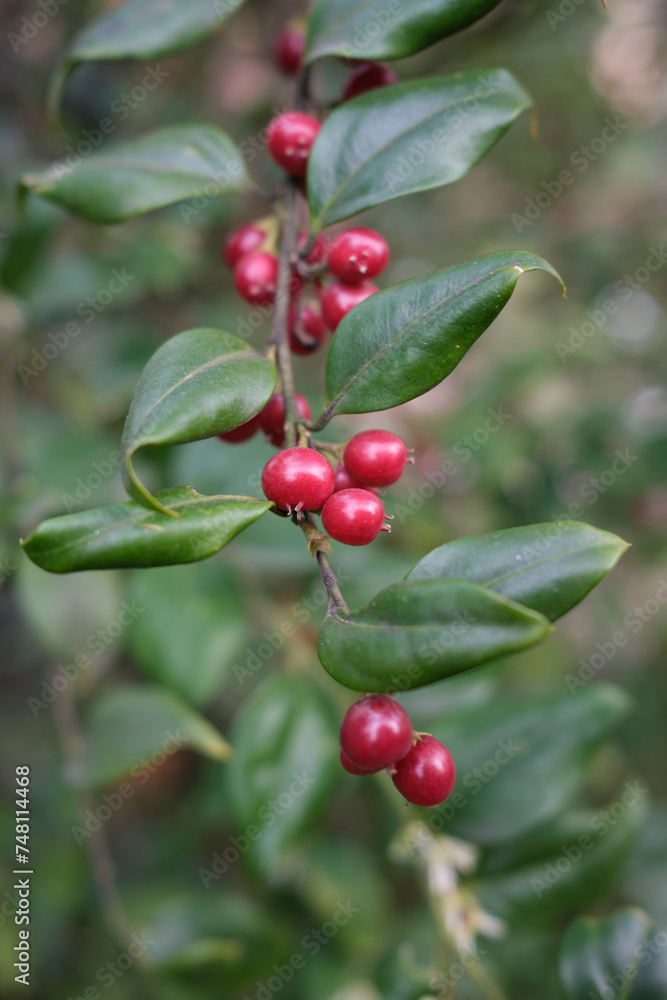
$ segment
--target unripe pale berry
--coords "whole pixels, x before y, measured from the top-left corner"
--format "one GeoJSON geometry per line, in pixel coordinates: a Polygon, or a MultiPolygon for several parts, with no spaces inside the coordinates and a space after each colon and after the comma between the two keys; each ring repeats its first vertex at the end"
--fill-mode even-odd
{"type": "Polygon", "coordinates": [[[249,420],[230,431],[217,435],[220,439],[229,443],[241,443],[248,440],[255,435],[260,428],[261,424],[261,412],[249,420]]]}
{"type": "Polygon", "coordinates": [[[350,762],[358,768],[368,772],[380,769],[398,761],[408,753],[412,745],[413,735],[412,725],[406,712],[394,698],[384,694],[369,694],[360,699],[348,709],[341,724],[340,741],[342,751],[350,762]]]}
{"type": "Polygon", "coordinates": [[[241,258],[257,250],[264,242],[267,235],[265,231],[255,224],[251,223],[238,228],[227,236],[224,246],[224,260],[232,270],[241,258]]]}
{"type": "Polygon", "coordinates": [[[343,456],[345,466],[352,476],[365,485],[379,487],[387,486],[397,481],[402,475],[407,459],[407,448],[403,441],[395,434],[382,430],[368,430],[355,435],[346,445],[343,456]]]}
{"type": "Polygon", "coordinates": [[[352,285],[339,282],[330,283],[324,290],[321,299],[322,316],[326,325],[332,332],[336,330],[343,318],[357,305],[366,298],[378,291],[378,287],[370,282],[363,282],[352,285]]]}
{"type": "Polygon", "coordinates": [[[377,62],[362,62],[352,71],[345,84],[342,100],[346,101],[374,89],[396,83],[398,78],[391,68],[377,62]]]}
{"type": "Polygon", "coordinates": [[[279,265],[276,255],[265,252],[247,254],[239,260],[234,269],[234,283],[239,294],[248,302],[255,305],[268,305],[275,301],[279,265]]]}
{"type": "Polygon", "coordinates": [[[374,230],[358,227],[343,232],[334,240],[329,253],[328,264],[330,272],[341,281],[350,284],[357,284],[367,279],[373,278],[380,274],[388,264],[390,254],[388,245],[382,236],[374,230]]]}
{"type": "Polygon", "coordinates": [[[261,479],[262,488],[267,499],[272,500],[280,508],[289,512],[305,510],[314,511],[322,508],[333,492],[334,478],[333,470],[327,459],[314,449],[303,447],[294,447],[279,452],[270,459],[264,468],[261,479]]]}
{"type": "Polygon", "coordinates": [[[321,346],[326,337],[326,328],[319,310],[309,305],[305,304],[297,307],[291,305],[289,315],[289,339],[291,351],[295,354],[303,356],[316,352],[321,346]]]}
{"type": "Polygon", "coordinates": [[[271,120],[267,133],[267,147],[273,159],[291,175],[297,177],[305,177],[310,150],[322,124],[313,117],[302,112],[286,112],[271,120]]]}
{"type": "Polygon", "coordinates": [[[416,805],[427,807],[439,805],[452,793],[456,779],[456,771],[453,759],[446,747],[431,735],[421,735],[404,758],[395,763],[391,771],[392,779],[399,792],[410,802],[416,805]]]}
{"type": "Polygon", "coordinates": [[[292,25],[287,25],[277,37],[274,48],[274,61],[278,68],[287,76],[294,76],[300,68],[305,47],[305,32],[300,26],[292,25]]]}
{"type": "Polygon", "coordinates": [[[325,532],[337,541],[347,545],[358,546],[368,544],[373,541],[384,527],[385,514],[383,504],[379,498],[365,489],[351,489],[334,492],[322,510],[322,522],[325,532]]]}
{"type": "MultiPolygon", "coordinates": [[[[259,415],[262,429],[270,443],[279,448],[285,443],[285,407],[283,394],[274,394],[259,415]]],[[[312,419],[312,413],[307,400],[300,393],[295,393],[295,398],[298,414],[306,420],[312,419]]]]}

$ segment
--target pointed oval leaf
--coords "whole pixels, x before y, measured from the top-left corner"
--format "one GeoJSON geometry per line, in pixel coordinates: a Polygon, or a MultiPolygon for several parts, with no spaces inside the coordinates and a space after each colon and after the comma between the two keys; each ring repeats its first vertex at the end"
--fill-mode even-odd
{"type": "Polygon", "coordinates": [[[501,69],[485,69],[396,84],[373,90],[340,106],[329,116],[318,134],[309,157],[307,186],[312,218],[312,229],[316,230],[398,197],[451,183],[463,177],[492,147],[521,113],[532,105],[531,99],[510,73],[501,69]]]}
{"type": "Polygon", "coordinates": [[[137,385],[125,425],[121,445],[123,479],[130,495],[139,501],[164,511],[164,507],[150,494],[136,476],[132,462],[134,454],[143,447],[150,445],[177,444],[200,440],[233,429],[256,415],[271,398],[277,375],[275,366],[248,347],[247,343],[234,335],[211,329],[197,329],[179,334],[162,345],[148,362],[137,385]]]}
{"type": "Polygon", "coordinates": [[[546,523],[503,530],[476,537],[458,539],[434,549],[411,570],[406,579],[454,578],[478,583],[537,611],[554,621],[576,606],[615,565],[627,549],[628,544],[615,535],[580,522],[546,523]]]}
{"type": "Polygon", "coordinates": [[[399,582],[382,591],[364,608],[353,612],[329,610],[319,632],[318,653],[323,666],[340,684],[364,692],[399,690],[424,686],[482,664],[494,658],[524,649],[541,641],[550,631],[550,625],[543,616],[476,584],[455,580],[418,580],[399,582]]]}
{"type": "Polygon", "coordinates": [[[130,59],[144,61],[152,60],[181,52],[206,39],[222,26],[226,19],[243,4],[245,0],[189,0],[186,4],[173,0],[129,0],[82,29],[72,41],[51,82],[49,96],[49,104],[55,117],[67,80],[79,64],[97,61],[114,61],[130,59]]]}
{"type": "Polygon", "coordinates": [[[389,60],[407,57],[468,26],[481,18],[498,5],[501,0],[412,0],[408,3],[390,0],[318,0],[309,20],[306,57],[308,63],[324,56],[338,56],[352,59],[389,60]]]}
{"type": "Polygon", "coordinates": [[[146,772],[145,758],[155,753],[172,754],[181,749],[193,749],[215,760],[225,760],[231,755],[231,747],[208,721],[174,695],[159,687],[135,685],[121,685],[102,693],[92,705],[85,722],[86,752],[83,773],[73,776],[80,784],[91,786],[103,785],[129,774],[135,777],[146,772]]]}
{"type": "Polygon", "coordinates": [[[203,496],[186,486],[157,494],[159,502],[166,514],[133,501],[115,504],[51,518],[41,523],[21,545],[31,560],[43,569],[56,573],[98,569],[161,566],[198,561],[214,554],[272,507],[272,503],[248,497],[203,496]]]}
{"type": "MultiPolygon", "coordinates": [[[[610,992],[621,1000],[657,1000],[660,995],[667,995],[667,977],[662,978],[662,993],[647,993],[640,986],[640,969],[653,960],[654,954],[649,948],[652,929],[651,919],[640,909],[627,907],[603,919],[580,918],[571,924],[563,938],[559,959],[559,973],[562,995],[567,1000],[589,1000],[593,996],[606,996],[610,992]]],[[[667,965],[663,960],[663,976],[667,965]]]]}
{"type": "Polygon", "coordinates": [[[54,163],[45,173],[25,175],[20,184],[21,198],[28,192],[44,198],[93,223],[106,224],[119,223],[152,210],[194,197],[206,189],[207,196],[246,190],[249,180],[242,152],[223,130],[204,124],[190,124],[165,128],[126,143],[120,143],[90,156],[71,167],[64,161],[54,163]]]}
{"type": "Polygon", "coordinates": [[[340,774],[338,759],[338,722],[320,688],[305,677],[275,674],[261,683],[236,716],[231,740],[236,751],[227,772],[232,807],[239,827],[246,830],[254,843],[247,860],[262,870],[271,868],[327,801],[340,774]]]}
{"type": "Polygon", "coordinates": [[[441,271],[409,279],[371,296],[355,307],[342,321],[336,332],[327,358],[325,407],[315,426],[322,427],[335,414],[367,412],[391,408],[426,393],[450,374],[474,343],[498,315],[510,297],[521,274],[527,271],[542,270],[561,280],[551,265],[537,255],[523,251],[502,251],[441,271]]]}

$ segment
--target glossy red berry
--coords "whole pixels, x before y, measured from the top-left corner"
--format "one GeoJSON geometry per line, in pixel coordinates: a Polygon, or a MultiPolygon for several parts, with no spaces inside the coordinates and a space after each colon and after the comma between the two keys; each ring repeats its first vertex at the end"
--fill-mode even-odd
{"type": "Polygon", "coordinates": [[[352,476],[365,485],[378,487],[387,486],[397,481],[402,475],[407,459],[407,448],[403,441],[393,433],[382,430],[371,430],[361,432],[353,437],[346,446],[343,457],[345,466],[352,476]]]}
{"type": "Polygon", "coordinates": [[[334,282],[326,287],[322,293],[321,302],[322,314],[325,324],[332,332],[336,330],[342,319],[357,305],[366,298],[378,291],[377,287],[370,282],[363,282],[353,285],[334,282]]]}
{"type": "Polygon", "coordinates": [[[290,174],[297,177],[305,177],[310,150],[322,124],[313,117],[302,112],[286,112],[271,120],[267,134],[267,146],[272,158],[290,174]]]}
{"type": "Polygon", "coordinates": [[[262,472],[261,482],[264,495],[279,507],[290,512],[304,510],[314,511],[322,508],[333,492],[334,478],[333,469],[325,457],[313,449],[304,447],[294,447],[279,452],[270,459],[262,472]]]}
{"type": "Polygon", "coordinates": [[[412,725],[406,712],[394,698],[384,694],[369,694],[360,699],[348,709],[341,724],[340,741],[342,752],[353,765],[367,772],[377,770],[399,761],[408,753],[412,745],[413,735],[412,725]]]}
{"type": "Polygon", "coordinates": [[[302,28],[293,25],[289,25],[281,31],[276,40],[274,48],[274,60],[277,67],[285,74],[289,76],[295,75],[301,67],[302,59],[305,48],[305,33],[302,28]]]}
{"type": "MultiPolygon", "coordinates": [[[[262,429],[270,443],[279,448],[285,443],[285,407],[283,394],[274,394],[259,415],[262,429]]],[[[298,393],[294,393],[298,412],[300,416],[307,420],[312,419],[312,413],[307,400],[298,393]]]]}
{"type": "Polygon", "coordinates": [[[248,224],[238,228],[228,235],[224,245],[224,260],[232,270],[241,258],[255,251],[264,243],[267,234],[263,229],[254,224],[248,224]]]}
{"type": "Polygon", "coordinates": [[[390,251],[387,243],[381,235],[372,229],[362,228],[354,228],[341,233],[332,244],[328,260],[329,271],[340,280],[348,284],[356,284],[370,278],[374,278],[384,270],[389,261],[390,251]]]}
{"type": "Polygon", "coordinates": [[[217,435],[220,439],[229,443],[241,443],[249,439],[255,435],[260,428],[261,424],[261,413],[230,431],[217,435]]]}
{"type": "Polygon", "coordinates": [[[391,68],[377,62],[362,62],[352,71],[346,82],[341,100],[346,101],[374,89],[396,83],[398,78],[391,68]]]}
{"type": "Polygon", "coordinates": [[[340,752],[340,762],[345,770],[354,775],[367,775],[375,773],[383,769],[381,767],[370,770],[359,768],[350,761],[342,750],[340,752]]]}
{"type": "Polygon", "coordinates": [[[334,493],[344,490],[351,489],[365,489],[372,493],[376,494],[377,490],[371,487],[367,487],[354,478],[341,462],[335,472],[335,478],[334,493]]]}
{"type": "Polygon", "coordinates": [[[392,771],[392,779],[399,792],[410,802],[418,806],[431,807],[440,804],[452,793],[456,779],[456,771],[453,759],[445,746],[431,735],[423,735],[415,743],[405,757],[396,762],[392,771]]]}
{"type": "Polygon", "coordinates": [[[289,337],[290,347],[293,353],[301,356],[310,355],[319,349],[326,338],[326,328],[319,310],[309,305],[304,305],[297,307],[291,305],[289,315],[289,337]]]}
{"type": "MultiPolygon", "coordinates": [[[[331,241],[327,235],[319,234],[316,239],[312,249],[305,259],[305,263],[310,267],[314,267],[326,263],[330,249],[331,241]]],[[[299,235],[298,240],[298,246],[299,250],[303,250],[308,240],[308,234],[304,232],[299,235]]]]}
{"type": "Polygon", "coordinates": [[[383,504],[379,498],[367,490],[351,488],[334,493],[322,510],[322,522],[325,532],[337,541],[347,545],[358,546],[368,544],[374,540],[383,528],[385,516],[383,504]]]}
{"type": "Polygon", "coordinates": [[[265,252],[247,254],[240,259],[234,269],[234,283],[239,294],[248,302],[255,305],[268,305],[275,301],[279,262],[275,255],[265,252]]]}

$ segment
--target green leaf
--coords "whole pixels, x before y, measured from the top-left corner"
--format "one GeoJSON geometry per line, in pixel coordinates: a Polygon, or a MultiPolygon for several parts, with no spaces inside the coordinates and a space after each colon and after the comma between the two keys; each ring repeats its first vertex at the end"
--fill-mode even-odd
{"type": "Polygon", "coordinates": [[[143,610],[129,634],[131,652],[137,665],[153,679],[168,686],[188,701],[198,705],[205,704],[216,694],[232,667],[236,657],[247,641],[246,613],[236,579],[217,561],[176,568],[163,568],[135,573],[131,582],[130,596],[143,610]]]}
{"type": "Polygon", "coordinates": [[[434,549],[411,570],[406,579],[454,578],[478,583],[537,611],[553,622],[577,605],[614,566],[629,546],[617,536],[580,522],[568,521],[546,523],[503,530],[476,537],[458,539],[434,549]]]}
{"type": "Polygon", "coordinates": [[[210,723],[178,698],[161,688],[152,686],[122,685],[105,692],[94,702],[87,716],[85,725],[86,751],[83,773],[73,776],[78,783],[88,786],[103,785],[127,775],[138,778],[147,771],[149,763],[155,769],[162,758],[187,747],[215,760],[226,760],[231,754],[230,746],[210,723]]]}
{"type": "MultiPolygon", "coordinates": [[[[559,959],[559,974],[562,996],[567,1000],[590,1000],[591,996],[606,996],[610,990],[616,1000],[650,1000],[650,996],[641,988],[639,971],[646,957],[649,963],[654,957],[648,949],[651,921],[647,914],[636,908],[627,907],[604,919],[580,918],[570,925],[563,939],[559,959]]],[[[655,1000],[667,993],[667,978],[663,978],[661,993],[655,993],[655,1000]]]]}
{"type": "Polygon", "coordinates": [[[306,58],[309,62],[324,56],[340,56],[345,58],[370,60],[397,59],[411,55],[472,24],[497,6],[500,0],[412,0],[409,4],[396,0],[318,0],[310,17],[306,58]]]}
{"type": "Polygon", "coordinates": [[[405,690],[433,683],[501,656],[524,649],[542,640],[550,632],[550,625],[543,616],[476,584],[455,580],[401,581],[382,591],[366,607],[354,612],[329,610],[319,632],[318,653],[323,666],[340,684],[364,692],[405,690]]]}
{"type": "Polygon", "coordinates": [[[22,176],[19,189],[21,199],[28,192],[49,200],[93,223],[108,224],[119,223],[145,213],[204,193],[208,197],[246,189],[249,181],[242,152],[223,130],[205,124],[189,124],[163,128],[141,138],[117,144],[81,160],[72,168],[63,161],[54,163],[46,172],[22,176]]]}
{"type": "Polygon", "coordinates": [[[399,83],[373,90],[340,106],[330,114],[318,134],[309,157],[307,182],[313,229],[317,230],[395,198],[449,184],[463,177],[492,147],[521,113],[531,106],[532,100],[510,73],[502,69],[467,70],[450,76],[399,83]]]}
{"type": "Polygon", "coordinates": [[[130,495],[140,502],[167,513],[166,507],[154,498],[138,479],[132,465],[133,455],[144,446],[187,443],[216,435],[233,429],[256,415],[270,399],[276,383],[276,369],[272,363],[260,356],[238,337],[215,329],[195,329],[175,336],[161,346],[147,364],[138,383],[126,421],[121,442],[123,479],[130,495]]]}
{"type": "Polygon", "coordinates": [[[171,565],[198,561],[214,554],[272,507],[272,503],[248,497],[202,496],[188,486],[158,493],[159,503],[166,513],[156,511],[136,502],[120,503],[51,518],[41,523],[22,544],[28,557],[43,569],[56,573],[65,573],[91,569],[130,568],[171,565]]]}
{"type": "Polygon", "coordinates": [[[364,300],[343,319],[332,342],[327,361],[325,406],[316,426],[323,426],[335,414],[371,412],[393,407],[426,393],[452,372],[470,348],[498,315],[510,297],[521,274],[526,271],[541,270],[560,278],[547,262],[532,253],[518,250],[497,252],[467,263],[401,282],[364,300]]]}
{"type": "Polygon", "coordinates": [[[248,860],[263,871],[273,868],[303,830],[329,799],[332,787],[340,775],[338,756],[338,722],[320,689],[304,677],[276,674],[261,683],[236,716],[232,737],[235,753],[227,772],[232,806],[239,827],[253,843],[248,860]]]}
{"type": "Polygon", "coordinates": [[[49,96],[49,104],[55,117],[67,81],[77,66],[87,62],[129,60],[147,61],[179,53],[204,40],[220,28],[227,18],[243,4],[244,0],[188,0],[187,5],[173,0],[130,0],[85,27],[75,36],[51,81],[49,96]]]}

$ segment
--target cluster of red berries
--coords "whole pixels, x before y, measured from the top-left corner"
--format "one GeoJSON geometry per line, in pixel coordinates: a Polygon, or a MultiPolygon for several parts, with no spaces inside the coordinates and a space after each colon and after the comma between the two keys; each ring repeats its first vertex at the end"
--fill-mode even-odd
{"type": "Polygon", "coordinates": [[[431,735],[414,733],[409,716],[393,697],[382,694],[369,694],[360,699],[348,709],[340,728],[340,758],[342,766],[351,774],[364,775],[376,773],[386,768],[399,792],[412,804],[429,807],[442,803],[452,792],[457,777],[453,759],[445,746],[431,735]]]}

